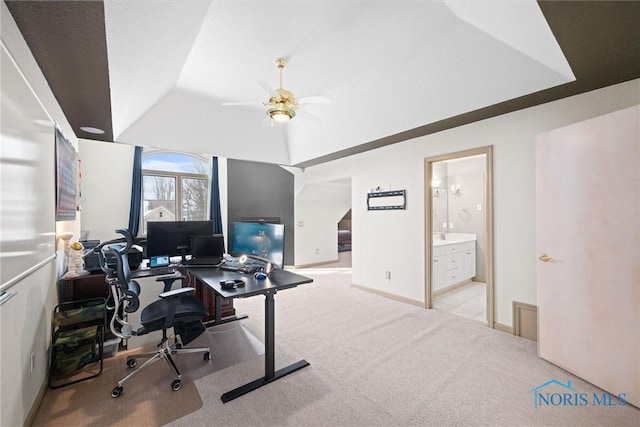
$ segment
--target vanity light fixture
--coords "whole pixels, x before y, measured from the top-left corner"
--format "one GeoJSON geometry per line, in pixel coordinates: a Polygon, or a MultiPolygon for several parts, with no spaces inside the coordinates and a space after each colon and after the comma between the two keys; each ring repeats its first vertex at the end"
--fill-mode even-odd
{"type": "Polygon", "coordinates": [[[433,196],[434,198],[438,198],[440,197],[439,193],[440,189],[440,186],[442,182],[442,180],[434,179],[432,179],[431,184],[433,191],[433,196]]]}

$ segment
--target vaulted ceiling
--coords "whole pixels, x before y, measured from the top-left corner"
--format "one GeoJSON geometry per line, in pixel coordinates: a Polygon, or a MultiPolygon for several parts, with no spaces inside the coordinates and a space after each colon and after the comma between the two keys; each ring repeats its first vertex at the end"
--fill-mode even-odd
{"type": "Polygon", "coordinates": [[[591,2],[545,1],[493,2],[375,1],[345,0],[333,2],[303,1],[138,1],[108,0],[100,1],[5,1],[78,137],[288,165],[307,166],[523,108],[640,77],[640,2],[591,2]],[[275,58],[287,58],[283,86],[298,97],[322,95],[331,103],[303,105],[291,122],[270,124],[263,104],[270,96],[263,86],[279,87],[275,58]],[[79,129],[85,125],[106,131],[98,136],[79,129]],[[254,104],[228,106],[226,102],[254,104]]]}

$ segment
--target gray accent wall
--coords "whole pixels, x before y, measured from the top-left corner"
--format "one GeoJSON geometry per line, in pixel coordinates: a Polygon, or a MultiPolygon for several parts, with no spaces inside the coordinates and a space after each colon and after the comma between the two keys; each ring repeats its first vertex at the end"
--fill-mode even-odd
{"type": "Polygon", "coordinates": [[[228,204],[228,227],[225,240],[227,247],[231,240],[232,226],[233,222],[240,221],[244,218],[268,218],[279,217],[281,223],[285,225],[285,240],[284,261],[285,265],[294,265],[294,175],[279,166],[271,164],[247,161],[228,159],[227,166],[228,204]]]}

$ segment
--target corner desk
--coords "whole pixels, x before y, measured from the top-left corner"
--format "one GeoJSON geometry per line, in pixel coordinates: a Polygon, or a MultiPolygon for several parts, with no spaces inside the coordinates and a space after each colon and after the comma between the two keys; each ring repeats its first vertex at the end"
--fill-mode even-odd
{"type": "MultiPolygon", "coordinates": [[[[59,279],[58,284],[58,303],[102,297],[106,299],[110,297],[110,291],[109,286],[105,281],[105,274],[101,272],[95,272],[91,274],[59,279]]],[[[232,300],[221,301],[220,310],[213,306],[216,300],[215,296],[210,287],[196,280],[191,286],[196,288],[195,294],[206,306],[209,314],[204,322],[213,322],[217,312],[219,316],[233,316],[235,312],[233,305],[232,300]]],[[[154,281],[160,276],[150,276],[136,279],[144,288],[144,281],[154,281]]],[[[187,271],[181,267],[176,269],[176,272],[183,274],[187,271]]]]}
{"type": "Polygon", "coordinates": [[[222,317],[222,300],[231,300],[235,298],[242,298],[260,295],[265,295],[265,376],[223,394],[220,399],[225,403],[263,386],[309,365],[307,361],[303,359],[279,370],[275,371],[275,303],[274,296],[278,291],[295,287],[314,281],[311,279],[286,270],[278,269],[272,271],[267,279],[261,280],[255,278],[253,274],[249,274],[212,268],[189,267],[184,269],[211,288],[216,293],[215,314],[215,324],[220,324],[226,322],[222,317]],[[221,281],[242,279],[246,282],[244,286],[231,289],[223,289],[220,283],[221,281]]]}

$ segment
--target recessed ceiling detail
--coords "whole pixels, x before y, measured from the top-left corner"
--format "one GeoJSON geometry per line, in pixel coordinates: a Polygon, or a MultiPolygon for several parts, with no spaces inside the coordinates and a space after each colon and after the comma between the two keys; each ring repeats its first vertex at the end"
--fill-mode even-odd
{"type": "Polygon", "coordinates": [[[107,0],[67,2],[13,1],[6,2],[78,136],[92,138],[78,128],[89,123],[107,131],[99,139],[288,165],[307,166],[639,77],[640,60],[635,50],[639,44],[640,2],[454,2],[311,2],[121,1],[107,0]],[[273,74],[273,58],[286,58],[286,92],[295,89],[295,94],[322,94],[331,100],[330,106],[310,104],[300,109],[282,101],[282,93],[275,89],[271,100],[258,82],[273,74]],[[263,126],[266,111],[279,112],[282,105],[297,115],[284,126],[263,126]],[[274,34],[274,22],[286,23],[286,35],[274,34]],[[227,101],[254,102],[258,105],[222,106],[227,101]],[[305,111],[319,120],[298,120],[305,111]]]}

